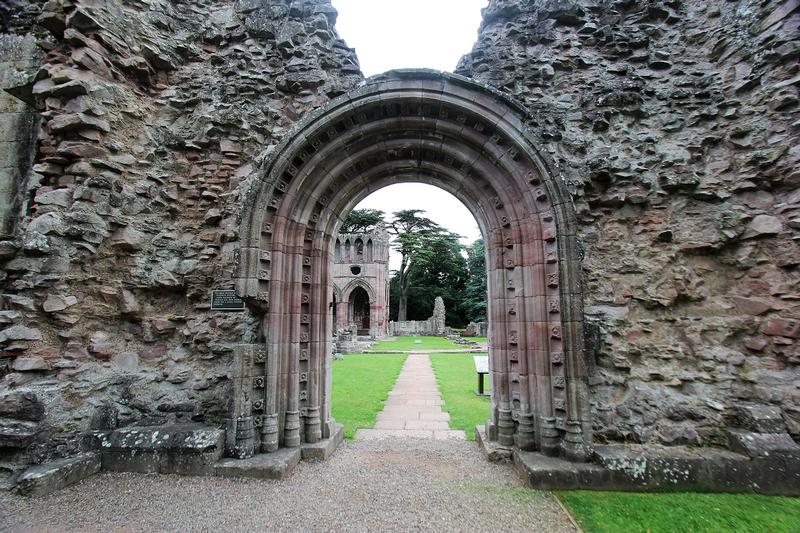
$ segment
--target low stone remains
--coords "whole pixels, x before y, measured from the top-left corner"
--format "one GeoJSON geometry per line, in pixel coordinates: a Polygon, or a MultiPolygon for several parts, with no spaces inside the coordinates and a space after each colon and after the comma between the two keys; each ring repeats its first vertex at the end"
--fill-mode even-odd
{"type": "Polygon", "coordinates": [[[41,465],[34,466],[24,471],[16,481],[14,489],[19,494],[27,496],[44,496],[73,484],[97,473],[101,468],[101,455],[96,452],[86,452],[74,457],[60,459],[41,465]]]}
{"type": "Polygon", "coordinates": [[[214,474],[221,477],[249,478],[262,479],[284,479],[290,475],[301,459],[301,450],[296,448],[285,448],[272,453],[255,455],[245,459],[224,459],[214,465],[214,474]]]}
{"type": "Polygon", "coordinates": [[[114,471],[148,473],[158,473],[188,475],[208,475],[214,472],[215,464],[223,457],[225,436],[223,430],[208,428],[197,425],[176,425],[172,426],[128,427],[112,431],[100,431],[91,433],[85,437],[87,447],[100,453],[103,469],[114,471]]]}
{"type": "MultiPolygon", "coordinates": [[[[336,12],[327,0],[166,1],[17,0],[0,4],[0,419],[0,478],[11,484],[29,467],[82,454],[91,432],[199,423],[224,434],[225,454],[240,459],[335,439],[336,427],[330,417],[331,301],[335,230],[354,200],[372,189],[411,178],[455,191],[485,228],[494,395],[486,438],[504,454],[541,453],[595,465],[603,446],[690,446],[731,452],[755,465],[783,453],[800,439],[800,297],[796,275],[800,258],[798,4],[795,0],[678,2],[657,0],[608,1],[490,0],[475,45],[452,74],[400,70],[364,81],[356,55],[335,31],[336,12]],[[244,312],[211,310],[212,289],[232,289],[246,302],[244,312]]],[[[798,463],[788,451],[784,472],[796,471],[798,463]]]]}
{"type": "Polygon", "coordinates": [[[796,443],[792,450],[784,449],[773,454],[752,457],[716,448],[665,447],[660,445],[597,445],[594,449],[594,461],[589,463],[575,463],[533,452],[515,451],[513,457],[514,467],[528,486],[542,490],[565,490],[574,489],[636,491],[684,491],[749,492],[778,495],[800,495],[800,472],[797,467],[800,456],[796,443]]]}
{"type": "Polygon", "coordinates": [[[356,325],[352,325],[350,329],[341,329],[337,331],[334,340],[334,358],[343,354],[352,353],[360,353],[370,348],[375,342],[368,336],[363,336],[359,335],[356,325]]]}
{"type": "Polygon", "coordinates": [[[437,296],[434,300],[434,307],[432,316],[428,319],[424,321],[391,321],[389,324],[389,334],[392,336],[439,336],[450,335],[451,331],[445,324],[445,309],[443,299],[437,296]]]}
{"type": "Polygon", "coordinates": [[[469,337],[477,336],[480,337],[488,337],[488,323],[484,321],[479,322],[470,322],[462,333],[462,336],[469,337]]]}

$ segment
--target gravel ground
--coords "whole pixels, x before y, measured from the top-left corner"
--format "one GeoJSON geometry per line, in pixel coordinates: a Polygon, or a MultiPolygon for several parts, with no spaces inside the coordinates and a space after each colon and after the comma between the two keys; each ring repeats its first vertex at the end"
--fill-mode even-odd
{"type": "Polygon", "coordinates": [[[45,498],[24,498],[0,492],[0,531],[292,531],[536,531],[551,532],[574,531],[567,517],[549,494],[522,488],[510,466],[486,463],[473,441],[382,440],[345,443],[327,462],[301,463],[287,481],[240,480],[137,474],[100,474],[45,498]]]}

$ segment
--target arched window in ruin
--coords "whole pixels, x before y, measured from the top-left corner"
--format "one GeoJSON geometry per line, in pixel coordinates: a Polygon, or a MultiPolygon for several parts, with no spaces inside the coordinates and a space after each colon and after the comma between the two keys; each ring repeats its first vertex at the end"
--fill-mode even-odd
{"type": "Polygon", "coordinates": [[[362,238],[357,238],[354,242],[354,250],[355,254],[354,261],[363,261],[364,257],[364,246],[362,238]]]}

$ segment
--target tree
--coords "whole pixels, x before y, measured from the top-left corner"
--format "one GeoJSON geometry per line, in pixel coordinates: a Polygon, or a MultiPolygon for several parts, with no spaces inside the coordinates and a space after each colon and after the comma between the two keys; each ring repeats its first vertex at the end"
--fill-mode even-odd
{"type": "Polygon", "coordinates": [[[383,226],[385,223],[384,217],[385,215],[383,211],[375,209],[355,209],[350,212],[343,222],[340,233],[364,233],[373,231],[378,228],[383,226]]]}
{"type": "Polygon", "coordinates": [[[447,312],[447,324],[453,326],[460,327],[466,324],[461,302],[468,275],[467,261],[457,235],[446,231],[428,238],[423,249],[418,252],[414,265],[410,272],[408,312],[409,316],[416,315],[416,318],[425,319],[431,315],[434,298],[440,296],[444,301],[447,312]]]}
{"type": "Polygon", "coordinates": [[[398,281],[398,321],[407,321],[407,306],[409,289],[410,271],[413,265],[415,254],[422,249],[425,242],[425,234],[437,230],[441,230],[440,226],[428,218],[419,216],[423,211],[417,209],[403,210],[395,212],[392,219],[388,224],[388,232],[394,236],[393,246],[401,255],[401,264],[396,276],[398,281]]]}
{"type": "MultiPolygon", "coordinates": [[[[461,246],[458,242],[458,236],[446,230],[428,218],[420,215],[424,211],[417,209],[396,211],[388,224],[388,232],[394,236],[393,247],[401,254],[401,265],[396,275],[398,310],[397,320],[402,321],[407,320],[409,292],[411,288],[412,272],[417,281],[427,280],[437,287],[447,286],[449,267],[453,267],[453,257],[460,257],[461,246]]],[[[432,301],[435,296],[434,292],[428,291],[427,295],[432,301]]]]}
{"type": "Polygon", "coordinates": [[[483,239],[479,239],[466,248],[467,256],[468,277],[465,286],[464,293],[461,303],[467,322],[474,321],[486,321],[487,304],[486,297],[486,288],[487,282],[485,256],[485,245],[483,239]]]}

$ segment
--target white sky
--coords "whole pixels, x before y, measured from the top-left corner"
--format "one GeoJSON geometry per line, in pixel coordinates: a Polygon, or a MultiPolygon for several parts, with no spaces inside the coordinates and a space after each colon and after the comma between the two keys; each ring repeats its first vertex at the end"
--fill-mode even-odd
{"type": "Polygon", "coordinates": [[[451,72],[462,55],[470,52],[475,41],[481,20],[481,9],[487,6],[488,0],[332,0],[339,14],[336,25],[337,31],[350,47],[355,48],[364,76],[370,76],[397,68],[431,68],[451,72]]]}
{"type": "MultiPolygon", "coordinates": [[[[336,25],[337,31],[350,47],[355,48],[364,76],[370,76],[398,68],[429,68],[452,72],[462,55],[471,52],[481,20],[481,9],[487,6],[488,0],[332,0],[339,14],[336,25]]],[[[428,217],[451,231],[464,236],[462,243],[468,244],[481,237],[476,221],[467,208],[450,193],[430,185],[414,183],[405,183],[389,186],[372,194],[355,207],[379,209],[389,214],[402,209],[423,209],[428,217]]],[[[393,253],[389,264],[392,269],[399,268],[399,258],[393,253]]]]}

